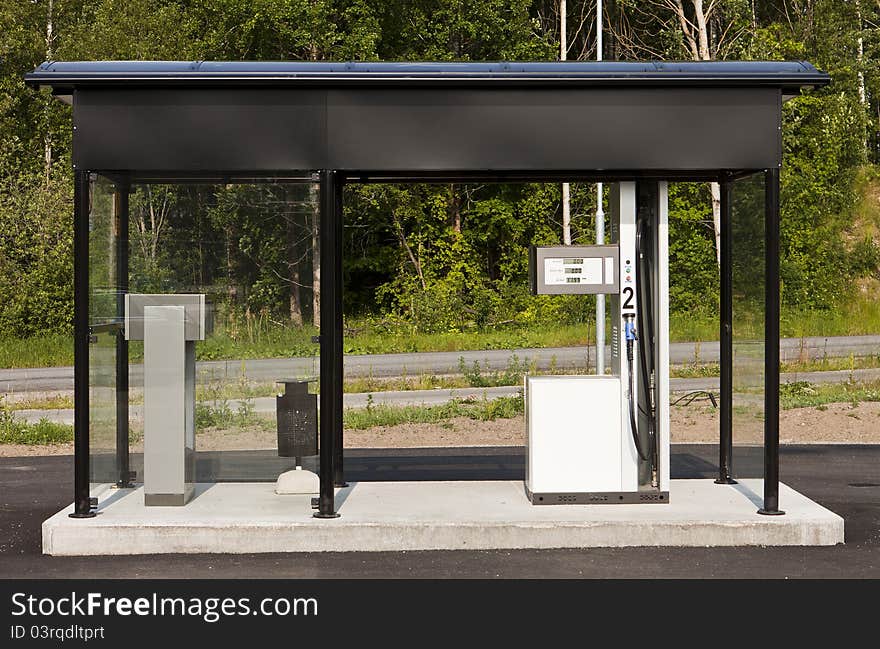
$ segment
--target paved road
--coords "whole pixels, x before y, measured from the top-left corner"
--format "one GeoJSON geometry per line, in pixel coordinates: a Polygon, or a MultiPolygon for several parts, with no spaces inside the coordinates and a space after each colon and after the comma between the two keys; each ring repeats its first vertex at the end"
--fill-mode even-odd
{"type": "MultiPolygon", "coordinates": [[[[781,474],[784,482],[845,518],[846,544],[833,547],[647,548],[601,548],[550,550],[456,551],[234,555],[180,555],[92,557],[46,557],[41,554],[40,523],[71,502],[73,463],[70,456],[0,458],[0,578],[149,578],[326,578],[331,577],[416,578],[741,578],[801,577],[818,578],[880,578],[880,446],[784,445],[781,450],[781,474]]],[[[346,450],[346,478],[350,480],[451,480],[522,479],[525,465],[522,447],[497,448],[346,450]]],[[[672,445],[671,472],[675,478],[706,478],[716,474],[717,445],[672,445]]],[[[734,473],[740,477],[761,477],[762,448],[737,446],[734,452],[734,473]]],[[[225,462],[223,466],[240,467],[243,462],[225,462]]]]}
{"type": "MultiPolygon", "coordinates": [[[[373,404],[384,404],[397,406],[418,405],[438,405],[456,399],[492,399],[515,396],[521,393],[519,385],[487,388],[468,388],[377,392],[369,393],[344,393],[344,408],[365,408],[371,399],[373,404]]],[[[813,383],[841,383],[853,380],[867,381],[880,380],[880,369],[864,369],[851,371],[828,371],[808,373],[782,373],[781,382],[806,381],[813,383]]],[[[33,423],[45,418],[54,422],[73,425],[74,409],[34,409],[16,411],[18,416],[33,423]]],[[[689,379],[671,378],[671,391],[679,393],[701,390],[714,391],[719,390],[719,379],[715,377],[689,379]]],[[[255,412],[264,415],[274,415],[276,411],[275,397],[258,397],[249,401],[255,412]]],[[[134,404],[131,408],[131,417],[139,421],[143,416],[143,406],[134,404]]],[[[243,402],[234,399],[227,403],[234,412],[243,402]]]]}
{"type": "MultiPolygon", "coordinates": [[[[504,370],[514,355],[522,362],[535,363],[538,369],[595,367],[595,349],[582,347],[499,350],[362,355],[347,355],[344,360],[346,377],[393,377],[424,374],[458,374],[461,358],[469,368],[477,361],[484,371],[504,370]]],[[[318,357],[302,358],[209,361],[197,362],[197,371],[204,376],[235,379],[244,374],[253,381],[272,381],[291,376],[318,375],[318,357]]],[[[783,361],[880,354],[880,335],[867,336],[825,337],[782,339],[780,356],[783,361]]],[[[73,389],[73,367],[68,367],[0,370],[0,392],[60,391],[73,389]]],[[[719,344],[715,342],[699,343],[673,343],[670,347],[670,363],[675,364],[718,362],[719,344]]],[[[132,386],[142,385],[143,370],[141,365],[131,365],[130,380],[132,386]]],[[[610,358],[610,348],[605,355],[610,358]]]]}

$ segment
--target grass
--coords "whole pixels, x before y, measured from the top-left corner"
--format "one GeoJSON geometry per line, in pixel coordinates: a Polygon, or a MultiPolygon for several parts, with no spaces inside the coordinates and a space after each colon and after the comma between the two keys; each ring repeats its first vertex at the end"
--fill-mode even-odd
{"type": "MultiPolygon", "coordinates": [[[[525,373],[538,374],[567,374],[592,373],[592,368],[552,368],[538,373],[533,362],[513,355],[504,370],[489,369],[478,362],[468,365],[460,358],[459,374],[445,375],[425,374],[397,377],[355,377],[343,381],[344,393],[374,393],[390,391],[404,391],[512,386],[521,386],[525,373]]],[[[211,404],[214,408],[231,408],[228,400],[247,400],[262,397],[273,397],[282,389],[276,382],[252,382],[243,375],[233,382],[214,378],[199,383],[196,388],[196,397],[198,402],[211,404]]],[[[833,358],[781,363],[781,372],[802,373],[831,370],[853,371],[859,369],[880,368],[880,354],[863,357],[833,358]]],[[[73,408],[73,398],[66,394],[54,394],[43,397],[23,399],[7,403],[8,410],[42,409],[48,410],[73,408]]],[[[670,366],[670,376],[674,378],[710,378],[719,376],[719,363],[693,363],[670,366]]],[[[143,404],[143,392],[134,388],[130,393],[130,405],[143,404]]]]}
{"type": "MultiPolygon", "coordinates": [[[[520,360],[514,353],[503,370],[492,369],[475,361],[469,365],[459,358],[459,374],[449,375],[422,374],[397,377],[378,377],[370,376],[345,379],[342,390],[347,393],[368,393],[392,391],[403,391],[511,386],[521,386],[525,373],[536,373],[535,364],[527,359],[520,360]]],[[[242,374],[237,381],[211,380],[207,385],[199,384],[196,390],[197,401],[213,401],[231,399],[246,399],[276,395],[282,388],[276,383],[249,382],[242,374]]],[[[552,368],[543,374],[569,374],[589,371],[583,368],[552,368]]],[[[130,403],[142,403],[142,395],[132,396],[130,403]]]]}
{"type": "Polygon", "coordinates": [[[669,319],[670,337],[670,342],[712,341],[718,339],[719,321],[717,315],[704,313],[688,314],[670,313],[669,319]]]}
{"type": "Polygon", "coordinates": [[[343,386],[344,393],[363,393],[393,391],[405,391],[462,388],[470,386],[464,377],[456,375],[445,375],[439,376],[432,374],[420,374],[415,376],[395,377],[358,377],[345,380],[343,386]]]}
{"type": "MultiPolygon", "coordinates": [[[[588,344],[586,326],[565,325],[551,328],[506,328],[482,332],[423,334],[404,332],[383,333],[368,331],[347,337],[344,342],[345,354],[363,354],[505,349],[536,347],[563,347],[588,344]]],[[[277,327],[269,334],[251,339],[231,337],[228,332],[220,331],[196,345],[197,360],[218,360],[317,356],[320,347],[310,340],[318,331],[310,327],[301,329],[277,327]]],[[[0,339],[0,368],[26,368],[68,366],[73,365],[73,342],[70,336],[53,335],[23,339],[13,338],[0,339]]],[[[129,361],[138,363],[143,361],[143,347],[140,341],[131,341],[129,351],[129,361]]]]}
{"type": "Polygon", "coordinates": [[[36,423],[30,423],[16,416],[13,411],[0,402],[0,444],[14,444],[37,445],[59,444],[73,441],[73,427],[48,421],[45,417],[36,423]]]}
{"type": "MultiPolygon", "coordinates": [[[[880,368],[880,355],[874,355],[865,356],[830,357],[800,361],[782,362],[779,370],[784,373],[805,373],[823,371],[852,371],[860,369],[871,369],[880,368]]],[[[670,376],[676,378],[702,378],[719,376],[720,368],[719,363],[693,363],[685,365],[674,365],[670,367],[670,376]]]]}
{"type": "Polygon", "coordinates": [[[880,355],[857,356],[851,355],[847,357],[832,357],[793,362],[781,362],[781,372],[800,373],[823,371],[832,371],[880,368],[880,355]]]}
{"type": "MultiPolygon", "coordinates": [[[[494,399],[456,399],[444,404],[432,406],[395,406],[373,403],[371,396],[365,408],[344,410],[343,428],[362,430],[380,426],[392,426],[402,424],[441,424],[451,419],[461,417],[482,421],[511,418],[523,415],[524,405],[521,395],[494,399]]],[[[783,409],[814,407],[823,410],[831,403],[849,403],[854,407],[861,402],[880,401],[880,382],[832,384],[815,385],[802,381],[780,385],[780,404],[783,409]]],[[[0,444],[46,445],[66,443],[73,441],[73,428],[43,419],[35,424],[16,417],[15,412],[0,402],[0,444]]],[[[197,404],[196,425],[198,429],[214,428],[229,429],[256,427],[266,430],[274,430],[275,420],[255,414],[252,404],[246,402],[233,409],[225,399],[219,398],[213,402],[197,404]]],[[[750,414],[752,409],[735,405],[735,414],[750,414]]],[[[132,431],[132,442],[137,441],[140,435],[132,431]]]]}
{"type": "MultiPolygon", "coordinates": [[[[788,308],[783,308],[780,319],[780,333],[782,338],[791,338],[860,335],[877,334],[880,330],[880,301],[871,295],[865,295],[837,308],[823,311],[816,311],[788,308]]],[[[670,338],[672,342],[713,341],[718,339],[719,322],[715,315],[699,314],[681,314],[671,313],[670,318],[670,338]]],[[[758,318],[743,318],[734,322],[735,330],[740,336],[760,338],[763,336],[763,321],[758,318]]]]}
{"type": "Polygon", "coordinates": [[[720,367],[718,363],[695,363],[686,365],[674,365],[670,366],[670,378],[705,378],[718,377],[720,372],[720,367]]]}
{"type": "Polygon", "coordinates": [[[34,398],[26,398],[7,403],[5,407],[11,411],[34,409],[43,409],[47,410],[56,409],[68,409],[73,408],[73,397],[63,394],[54,394],[49,396],[34,398]]]}
{"type": "Polygon", "coordinates": [[[345,354],[409,353],[414,352],[482,350],[528,348],[563,347],[586,344],[592,339],[588,334],[593,331],[589,324],[580,325],[530,326],[506,326],[484,331],[436,333],[432,334],[413,333],[403,328],[392,333],[365,328],[353,336],[347,337],[344,343],[345,354]]]}
{"type": "MultiPolygon", "coordinates": [[[[311,326],[301,328],[277,326],[273,326],[249,332],[232,332],[224,328],[219,328],[207,339],[198,343],[196,347],[198,360],[217,360],[294,357],[313,356],[318,354],[319,345],[311,341],[312,337],[319,335],[319,330],[311,326]]],[[[130,359],[142,361],[142,344],[130,349],[130,359]]]]}
{"type": "Polygon", "coordinates": [[[780,385],[780,406],[784,409],[789,409],[807,407],[821,407],[833,403],[848,403],[855,405],[861,402],[873,402],[880,401],[880,381],[868,382],[854,382],[834,384],[813,384],[803,381],[799,381],[780,385]]]}
{"type": "Polygon", "coordinates": [[[445,404],[433,406],[392,406],[383,404],[375,405],[368,401],[367,407],[359,409],[347,409],[343,415],[343,426],[347,429],[366,429],[378,426],[390,426],[409,423],[422,424],[443,422],[453,418],[462,417],[483,421],[516,417],[524,412],[523,398],[519,397],[504,397],[491,400],[485,399],[473,399],[453,400],[445,404]]]}
{"type": "MultiPolygon", "coordinates": [[[[440,423],[456,417],[464,417],[482,421],[515,417],[523,414],[524,406],[522,396],[490,400],[484,399],[454,400],[446,404],[434,406],[396,406],[368,404],[364,409],[349,409],[344,412],[343,424],[346,429],[366,429],[378,426],[390,426],[409,423],[419,424],[440,423]]],[[[783,409],[810,407],[824,408],[831,403],[848,403],[855,405],[861,402],[880,401],[880,381],[875,382],[813,385],[804,381],[780,385],[780,404],[783,409]]],[[[735,414],[752,414],[753,409],[743,406],[734,406],[735,414]]],[[[755,415],[762,417],[759,410],[755,415]]]]}
{"type": "MultiPolygon", "coordinates": [[[[249,396],[240,400],[235,409],[231,407],[226,396],[228,389],[236,384],[230,385],[218,380],[214,380],[202,386],[200,391],[202,400],[196,403],[195,414],[195,428],[222,428],[256,426],[264,427],[270,423],[268,418],[261,417],[255,413],[254,405],[249,396]]],[[[236,387],[243,388],[249,387],[242,378],[236,387]]]]}
{"type": "Polygon", "coordinates": [[[247,401],[239,403],[234,411],[226,401],[219,401],[211,403],[197,403],[195,413],[195,424],[197,429],[214,428],[240,428],[256,426],[262,428],[272,430],[276,425],[274,418],[262,417],[255,413],[253,404],[247,401]]]}
{"type": "Polygon", "coordinates": [[[880,301],[874,296],[863,296],[859,299],[855,299],[838,309],[823,311],[784,311],[780,319],[781,337],[836,336],[875,334],[880,332],[880,301]]]}
{"type": "MultiPolygon", "coordinates": [[[[484,331],[420,334],[402,326],[390,331],[375,327],[364,321],[353,320],[346,322],[345,354],[363,354],[563,347],[591,344],[593,329],[591,325],[521,326],[507,325],[484,331]]],[[[319,332],[313,327],[293,328],[274,325],[233,330],[219,326],[212,336],[196,345],[198,360],[278,358],[317,355],[319,347],[311,339],[319,332]]],[[[788,308],[783,310],[780,324],[782,337],[861,335],[880,332],[880,301],[866,294],[836,309],[827,311],[805,311],[788,308]]],[[[68,366],[73,364],[72,338],[61,335],[48,335],[26,339],[8,338],[0,339],[0,368],[16,368],[68,366]]],[[[670,314],[670,337],[673,342],[718,340],[718,320],[714,314],[698,313],[670,314]]],[[[738,331],[739,335],[760,337],[760,321],[753,319],[742,324],[738,331]]],[[[131,341],[130,362],[142,362],[143,354],[142,342],[131,341]]],[[[102,347],[113,347],[108,334],[101,334],[102,347]]],[[[113,349],[105,349],[109,359],[113,349]]]]}
{"type": "Polygon", "coordinates": [[[67,366],[73,366],[73,341],[71,336],[55,334],[23,339],[17,338],[6,338],[0,339],[0,368],[21,368],[67,366]]]}

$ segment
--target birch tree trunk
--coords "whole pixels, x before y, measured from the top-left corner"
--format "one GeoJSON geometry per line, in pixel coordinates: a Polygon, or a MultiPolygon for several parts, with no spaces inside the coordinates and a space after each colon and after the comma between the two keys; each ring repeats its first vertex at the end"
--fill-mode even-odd
{"type": "Polygon", "coordinates": [[[232,224],[227,224],[224,229],[225,243],[227,286],[228,303],[233,307],[228,310],[228,327],[229,335],[235,340],[237,336],[237,320],[235,316],[235,309],[237,298],[237,287],[235,283],[235,270],[233,260],[233,239],[232,224]]]}
{"type": "MultiPolygon", "coordinates": [[[[704,6],[703,0],[690,0],[690,5],[693,11],[693,17],[689,16],[683,0],[663,0],[662,4],[674,12],[685,42],[694,61],[708,61],[712,59],[712,55],[708,30],[710,15],[718,6],[715,1],[710,2],[708,10],[704,6]]],[[[714,181],[710,186],[714,236],[715,242],[716,262],[720,268],[720,228],[721,224],[720,185],[714,181]]]]}
{"type": "Polygon", "coordinates": [[[289,270],[288,274],[290,287],[289,304],[289,316],[292,324],[297,327],[302,327],[303,323],[302,305],[300,295],[301,286],[299,244],[299,232],[297,226],[298,210],[293,208],[294,202],[291,195],[291,186],[286,184],[283,188],[284,202],[284,209],[286,213],[287,262],[289,270]]]}
{"type": "MultiPolygon", "coordinates": [[[[868,106],[865,83],[864,66],[864,56],[863,17],[861,7],[861,0],[856,0],[855,4],[858,24],[857,51],[857,68],[858,90],[861,105],[867,116],[868,106]]],[[[868,151],[868,137],[867,128],[865,128],[861,138],[863,151],[863,155],[867,155],[868,151]]]]}
{"type": "MultiPolygon", "coordinates": [[[[695,17],[699,58],[704,61],[708,61],[712,58],[709,45],[708,24],[708,17],[703,6],[703,0],[692,0],[695,17]]],[[[719,183],[713,181],[710,185],[716,256],[716,264],[720,267],[720,257],[721,193],[719,183]]]]}
{"type": "Polygon", "coordinates": [[[714,182],[710,184],[712,207],[716,257],[716,262],[719,267],[721,262],[720,253],[720,230],[721,224],[720,220],[721,216],[721,192],[719,183],[714,182]]]}
{"type": "MultiPolygon", "coordinates": [[[[311,182],[309,186],[309,202],[311,210],[311,241],[312,263],[312,320],[313,326],[320,328],[321,324],[320,306],[321,294],[321,270],[320,247],[320,203],[321,197],[318,182],[311,182]]],[[[309,45],[309,60],[313,62],[324,59],[317,42],[313,38],[309,45]]]]}
{"type": "Polygon", "coordinates": [[[320,308],[321,283],[320,242],[320,228],[319,189],[317,183],[312,182],[309,186],[309,203],[311,211],[311,242],[313,271],[312,276],[312,322],[315,327],[321,327],[320,308]]]}
{"type": "MultiPolygon", "coordinates": [[[[50,102],[53,102],[52,98],[47,96],[45,99],[44,112],[45,129],[44,138],[44,165],[45,181],[47,185],[50,180],[53,155],[53,151],[50,120],[50,102]]],[[[51,61],[53,57],[54,27],[53,22],[54,0],[48,0],[45,46],[46,44],[46,60],[51,61]]]]}
{"type": "MultiPolygon", "coordinates": [[[[562,213],[562,236],[564,245],[571,245],[570,192],[570,183],[562,183],[561,191],[562,213]]],[[[566,0],[560,0],[560,61],[566,61],[568,48],[567,39],[567,4],[566,0]]]]}
{"type": "Polygon", "coordinates": [[[571,236],[570,196],[570,183],[562,183],[562,219],[563,241],[563,245],[571,245],[572,241],[571,236]]]}
{"type": "Polygon", "coordinates": [[[462,229],[461,212],[461,196],[456,190],[456,186],[452,183],[449,187],[449,201],[448,205],[449,223],[453,231],[460,234],[462,229]]]}
{"type": "Polygon", "coordinates": [[[856,0],[856,9],[858,24],[857,51],[857,70],[859,98],[863,106],[867,106],[867,100],[863,67],[864,51],[863,24],[863,18],[860,0],[856,0]]]}

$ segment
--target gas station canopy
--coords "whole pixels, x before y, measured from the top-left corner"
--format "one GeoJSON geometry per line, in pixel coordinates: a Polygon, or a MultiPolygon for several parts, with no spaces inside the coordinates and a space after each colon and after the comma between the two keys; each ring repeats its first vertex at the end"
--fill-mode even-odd
{"type": "MultiPolygon", "coordinates": [[[[89,223],[91,183],[99,175],[113,182],[116,218],[128,219],[128,189],[135,183],[234,182],[314,182],[320,184],[320,517],[335,517],[334,487],[344,483],[342,445],[343,363],[342,290],[343,184],[357,182],[652,180],[714,181],[720,183],[721,235],[720,284],[721,397],[719,482],[731,481],[733,364],[733,255],[749,250],[756,255],[738,266],[739,280],[753,284],[752,303],[763,302],[763,333],[752,347],[761,364],[764,438],[764,499],[761,513],[779,515],[779,175],[782,164],[782,103],[805,89],[827,85],[831,78],[806,62],[396,63],[196,62],[111,62],[46,62],[25,77],[31,87],[49,87],[58,98],[73,105],[75,339],[75,517],[94,516],[89,490],[89,341],[94,329],[89,310],[89,223]],[[737,186],[745,176],[762,179],[742,201],[741,217],[734,218],[737,186]],[[731,222],[750,220],[751,239],[732,248],[731,222]]],[[[121,398],[116,404],[117,485],[128,485],[128,350],[119,339],[114,381],[121,398]]],[[[128,292],[127,225],[117,227],[115,293],[128,292]]],[[[121,298],[106,327],[120,327],[121,298]]]]}
{"type": "Polygon", "coordinates": [[[306,63],[284,62],[115,62],[48,62],[26,76],[28,85],[51,87],[54,94],[74,105],[74,164],[78,169],[150,172],[288,173],[292,170],[338,169],[368,178],[422,174],[476,175],[555,173],[571,177],[602,173],[619,177],[653,174],[694,177],[777,167],[781,164],[781,103],[804,88],[826,85],[830,77],[804,62],[581,63],[306,63]]]}

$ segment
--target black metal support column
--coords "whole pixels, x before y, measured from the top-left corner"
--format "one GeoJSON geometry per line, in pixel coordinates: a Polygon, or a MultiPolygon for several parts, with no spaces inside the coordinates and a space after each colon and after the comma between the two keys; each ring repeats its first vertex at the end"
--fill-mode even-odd
{"type": "Polygon", "coordinates": [[[89,429],[89,321],[88,312],[89,253],[89,172],[76,170],[74,182],[74,453],[74,512],[69,515],[73,518],[88,518],[96,515],[92,510],[89,487],[89,464],[90,460],[89,429]]]}
{"type": "MultiPolygon", "coordinates": [[[[116,462],[118,474],[116,485],[119,488],[133,488],[129,457],[129,395],[128,342],[125,338],[124,331],[121,327],[117,332],[116,345],[116,462]]],[[[130,185],[127,179],[116,183],[115,201],[116,267],[116,289],[117,293],[116,316],[119,323],[124,323],[125,309],[125,296],[129,288],[129,199],[130,185]]]]}
{"type": "Polygon", "coordinates": [[[341,182],[338,172],[330,170],[323,170],[319,172],[320,184],[320,258],[322,281],[320,307],[321,328],[320,343],[320,424],[319,437],[320,485],[317,518],[334,518],[340,516],[336,512],[334,503],[336,475],[337,441],[342,439],[343,379],[342,282],[342,215],[340,202],[341,182]]]}
{"type": "Polygon", "coordinates": [[[732,456],[733,452],[732,425],[733,359],[732,319],[733,319],[731,218],[732,214],[731,199],[732,188],[730,179],[724,176],[720,183],[720,306],[720,399],[719,474],[715,484],[737,484],[732,475],[732,456]]]}
{"type": "Polygon", "coordinates": [[[780,193],[779,168],[772,168],[765,171],[765,359],[764,450],[764,505],[757,513],[769,515],[780,515],[785,513],[779,507],[779,402],[780,336],[779,226],[779,199],[780,193]]]}

